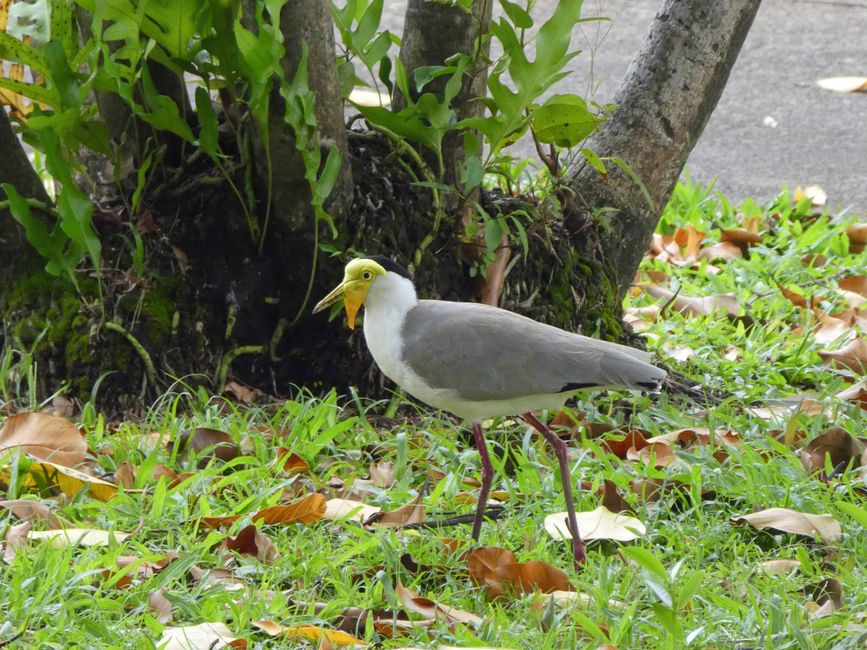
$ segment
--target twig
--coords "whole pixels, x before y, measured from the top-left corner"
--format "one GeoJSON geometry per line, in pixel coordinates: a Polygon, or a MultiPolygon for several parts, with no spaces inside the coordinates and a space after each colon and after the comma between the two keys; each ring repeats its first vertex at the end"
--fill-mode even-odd
{"type": "Polygon", "coordinates": [[[249,345],[245,346],[241,346],[228,350],[221,359],[217,372],[216,393],[221,394],[225,385],[229,370],[234,360],[239,356],[247,354],[262,354],[267,351],[267,347],[263,345],[249,345]]]}
{"type": "Polygon", "coordinates": [[[111,321],[106,321],[101,325],[106,329],[117,333],[123,336],[130,344],[142,360],[148,378],[152,383],[156,384],[156,371],[152,360],[149,354],[145,348],[135,336],[120,325],[111,321]]]}
{"type": "MultiPolygon", "coordinates": [[[[475,514],[467,514],[465,515],[459,515],[438,520],[428,520],[421,522],[407,524],[401,527],[404,529],[427,529],[436,528],[473,523],[475,518],[475,514]]],[[[495,520],[501,518],[507,511],[504,506],[491,506],[486,509],[483,516],[489,520],[495,520]]]]}

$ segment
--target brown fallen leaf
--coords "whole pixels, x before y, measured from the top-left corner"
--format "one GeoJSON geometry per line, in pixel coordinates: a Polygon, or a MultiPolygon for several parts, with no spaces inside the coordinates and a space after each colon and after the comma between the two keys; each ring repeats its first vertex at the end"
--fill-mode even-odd
{"type": "Polygon", "coordinates": [[[386,461],[372,462],[369,467],[370,476],[375,486],[382,488],[387,488],[395,483],[395,469],[393,463],[386,461]]]}
{"type": "MultiPolygon", "coordinates": [[[[142,558],[135,556],[118,556],[115,561],[117,566],[121,571],[115,584],[118,587],[126,587],[132,584],[134,580],[146,580],[151,578],[161,571],[172,562],[176,560],[181,556],[176,552],[169,552],[156,560],[142,560],[142,558]],[[129,571],[123,571],[128,568],[129,566],[129,571]]],[[[108,570],[106,573],[110,576],[119,573],[108,570]]]]}
{"type": "Polygon", "coordinates": [[[838,579],[834,578],[826,578],[817,583],[806,586],[802,591],[810,600],[805,606],[805,610],[811,618],[815,619],[826,616],[842,608],[843,606],[843,592],[842,585],[838,579]]]}
{"type": "Polygon", "coordinates": [[[265,394],[261,391],[233,380],[227,383],[224,389],[224,394],[233,399],[234,401],[245,404],[253,404],[260,400],[265,394]]]}
{"type": "Polygon", "coordinates": [[[449,625],[458,624],[472,624],[476,625],[482,623],[482,618],[469,612],[441,604],[421,596],[398,581],[395,592],[401,604],[409,610],[423,616],[426,620],[437,621],[442,621],[449,625]]]}
{"type": "Polygon", "coordinates": [[[229,628],[222,622],[166,628],[157,643],[157,647],[163,650],[217,650],[221,648],[231,647],[240,650],[246,649],[247,645],[245,640],[234,636],[229,628]]]}
{"type": "MultiPolygon", "coordinates": [[[[604,539],[624,542],[636,539],[646,534],[646,529],[642,522],[636,518],[625,514],[612,512],[604,506],[599,506],[594,511],[577,512],[576,517],[580,535],[583,540],[587,541],[604,539]]],[[[572,535],[567,524],[567,512],[559,512],[550,514],[545,517],[544,524],[545,529],[552,538],[560,540],[572,540],[572,535]]]]}
{"type": "Polygon", "coordinates": [[[685,262],[695,260],[703,239],[705,238],[706,233],[697,230],[693,225],[688,225],[690,226],[677,228],[673,237],[676,244],[682,249],[681,253],[685,262]]]}
{"type": "Polygon", "coordinates": [[[325,643],[338,646],[366,647],[370,645],[363,640],[345,632],[337,630],[332,630],[313,625],[291,626],[284,626],[269,620],[252,621],[253,626],[260,629],[270,636],[280,636],[298,640],[302,639],[316,643],[321,647],[327,647],[325,643]]]}
{"type": "Polygon", "coordinates": [[[623,435],[619,432],[614,435],[609,435],[605,438],[599,441],[600,447],[608,451],[621,459],[626,459],[628,451],[631,449],[639,450],[648,445],[644,432],[638,429],[631,429],[623,435]]]}
{"type": "Polygon", "coordinates": [[[863,409],[867,409],[867,378],[866,378],[847,388],[842,390],[835,395],[837,399],[859,403],[863,409]]]}
{"type": "Polygon", "coordinates": [[[854,275],[841,279],[838,283],[838,287],[843,290],[855,293],[867,298],[867,275],[854,275]]]}
{"type": "Polygon", "coordinates": [[[263,563],[270,564],[278,557],[279,553],[277,548],[273,541],[251,524],[242,529],[235,538],[230,537],[225,541],[225,545],[228,550],[234,551],[244,555],[250,555],[256,558],[263,563]]]}
{"type": "Polygon", "coordinates": [[[849,248],[851,253],[859,253],[863,252],[867,243],[867,222],[859,222],[848,227],[846,232],[849,240],[849,248]]]}
{"type": "Polygon", "coordinates": [[[190,452],[196,456],[202,456],[197,464],[200,469],[206,467],[212,458],[224,462],[230,461],[241,455],[240,447],[236,444],[228,433],[218,430],[203,427],[199,427],[190,432],[184,432],[176,441],[170,441],[167,445],[172,451],[176,443],[179,454],[190,452]]]}
{"type": "Polygon", "coordinates": [[[833,427],[813,439],[800,453],[801,460],[806,470],[810,473],[824,471],[826,455],[829,459],[835,474],[841,472],[852,462],[854,467],[859,467],[861,463],[861,457],[865,450],[865,444],[860,440],[841,427],[833,427]]]}
{"type": "Polygon", "coordinates": [[[190,575],[196,583],[206,585],[218,585],[222,588],[228,591],[240,591],[246,589],[246,584],[234,574],[231,570],[223,568],[213,568],[203,569],[195,565],[191,565],[189,571],[190,575]]]}
{"type": "Polygon", "coordinates": [[[279,447],[276,454],[275,465],[281,472],[288,474],[293,474],[306,473],[310,471],[309,464],[302,458],[295,453],[283,447],[279,447]]]}
{"type": "Polygon", "coordinates": [[[425,510],[422,502],[426,491],[422,489],[413,501],[393,511],[382,511],[372,514],[364,523],[365,527],[373,525],[384,527],[401,527],[409,524],[422,523],[425,519],[425,510]]]}
{"type": "Polygon", "coordinates": [[[698,259],[705,259],[709,261],[727,261],[742,258],[744,254],[742,248],[737,244],[731,241],[722,241],[703,248],[698,252],[698,259]]]}
{"type": "Polygon", "coordinates": [[[7,529],[3,551],[3,560],[7,563],[12,563],[18,552],[25,550],[28,546],[29,534],[32,529],[32,522],[26,521],[22,523],[10,526],[7,529]]]}
{"type": "Polygon", "coordinates": [[[863,338],[859,336],[843,347],[837,350],[831,350],[825,349],[817,351],[820,356],[827,367],[841,367],[849,369],[857,373],[863,374],[867,374],[867,341],[863,338]]]}
{"type": "Polygon", "coordinates": [[[680,295],[665,287],[649,286],[645,290],[655,297],[670,301],[670,308],[687,316],[707,316],[717,314],[722,314],[732,318],[737,317],[741,310],[741,306],[735,296],[730,294],[705,296],[701,297],[691,297],[680,295]]]}
{"type": "Polygon", "coordinates": [[[67,419],[46,414],[25,412],[7,418],[0,430],[0,457],[17,448],[41,461],[47,461],[69,467],[73,467],[83,462],[87,451],[86,441],[76,426],[67,419]]]}
{"type": "Polygon", "coordinates": [[[623,498],[614,482],[608,479],[604,479],[603,485],[599,489],[599,493],[602,496],[601,505],[610,511],[615,513],[628,512],[634,512],[632,506],[623,498]]]}
{"type": "Polygon", "coordinates": [[[126,489],[131,489],[135,487],[136,477],[136,471],[133,465],[126,460],[119,465],[115,471],[115,480],[118,485],[122,486],[126,489]]]}
{"type": "Polygon", "coordinates": [[[818,537],[827,542],[835,542],[842,539],[842,530],[840,524],[832,516],[827,514],[817,515],[804,513],[785,508],[772,508],[753,513],[732,517],[733,523],[739,524],[746,523],[758,530],[770,529],[784,532],[812,537],[818,537]]]}
{"type": "Polygon", "coordinates": [[[156,618],[160,623],[165,624],[171,621],[173,617],[173,606],[166,596],[164,589],[159,589],[148,594],[148,606],[155,615],[156,618]]]}
{"type": "Polygon", "coordinates": [[[487,587],[486,595],[490,599],[497,598],[509,591],[520,594],[541,591],[547,593],[558,591],[570,591],[574,590],[564,572],[544,562],[535,560],[525,563],[518,563],[514,554],[506,549],[495,547],[482,547],[468,553],[467,558],[470,579],[477,585],[487,587]]]}
{"type": "Polygon", "coordinates": [[[12,512],[19,520],[32,522],[37,521],[44,523],[50,529],[58,529],[66,527],[70,527],[70,524],[54,513],[49,505],[42,501],[38,501],[27,499],[17,499],[0,501],[0,507],[5,508],[12,512]]]}
{"type": "Polygon", "coordinates": [[[646,464],[653,462],[655,468],[660,468],[670,466],[678,460],[674,453],[674,450],[668,444],[657,442],[655,443],[649,443],[639,449],[633,447],[628,450],[626,456],[626,460],[637,461],[646,464]]]}
{"type": "Polygon", "coordinates": [[[184,481],[194,476],[194,473],[188,472],[178,473],[164,465],[157,463],[154,466],[151,472],[151,479],[158,482],[160,478],[165,477],[169,480],[167,482],[169,489],[174,488],[184,481]]]}
{"type": "MultiPolygon", "coordinates": [[[[311,523],[322,518],[326,509],[326,501],[324,495],[317,493],[313,493],[291,504],[272,506],[257,512],[252,517],[253,522],[262,520],[265,525],[300,523],[311,523]]],[[[229,525],[248,515],[241,514],[212,517],[203,517],[201,521],[204,525],[213,528],[229,525]]]]}

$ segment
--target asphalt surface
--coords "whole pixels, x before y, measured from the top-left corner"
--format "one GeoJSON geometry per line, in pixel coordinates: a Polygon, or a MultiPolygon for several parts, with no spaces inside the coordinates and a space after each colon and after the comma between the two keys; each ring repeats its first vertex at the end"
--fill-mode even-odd
{"type": "MultiPolygon", "coordinates": [[[[716,187],[734,202],[750,197],[763,201],[773,197],[784,188],[817,184],[827,192],[829,208],[847,208],[858,214],[867,215],[867,93],[841,94],[820,89],[814,82],[825,77],[867,76],[867,0],[764,0],[721,98],[703,134],[688,160],[686,171],[693,180],[707,184],[716,178],[716,187]]],[[[577,28],[572,43],[584,52],[570,64],[573,72],[559,87],[559,92],[576,92],[602,103],[610,101],[662,0],[584,0],[584,16],[607,16],[611,22],[590,22],[577,28]]],[[[405,1],[388,0],[383,25],[401,34],[405,1]]],[[[551,14],[557,0],[539,0],[533,13],[537,21],[551,14]]],[[[519,142],[520,155],[534,156],[531,146],[519,142]]]]}

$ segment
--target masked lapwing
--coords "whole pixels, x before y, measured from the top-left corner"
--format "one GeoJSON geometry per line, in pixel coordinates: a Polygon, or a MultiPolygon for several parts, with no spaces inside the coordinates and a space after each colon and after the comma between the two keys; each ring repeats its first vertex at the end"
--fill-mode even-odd
{"type": "Polygon", "coordinates": [[[481,425],[482,420],[503,416],[519,416],[541,433],[553,447],[559,463],[576,568],[585,561],[585,549],[577,528],[566,444],[534,415],[532,411],[560,409],[577,391],[606,388],[654,390],[660,386],[667,373],[649,363],[649,354],[634,348],[570,333],[506,310],[482,304],[419,299],[408,272],[388,258],[380,256],[352,260],[345,268],[343,281],[314,307],[314,314],[343,299],[349,327],[354,328],[356,316],[362,304],[365,308],[363,330],[367,345],[380,371],[414,397],[435,408],[447,411],[470,422],[482,465],[481,487],[472,534],[477,541],[494,475],[481,425]]]}

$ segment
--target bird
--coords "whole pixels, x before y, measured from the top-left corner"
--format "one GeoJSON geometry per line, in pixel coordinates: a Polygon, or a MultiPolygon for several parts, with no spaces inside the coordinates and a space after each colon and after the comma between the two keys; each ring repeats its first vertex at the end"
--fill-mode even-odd
{"type": "Polygon", "coordinates": [[[363,332],[366,344],[377,366],[386,376],[418,400],[469,422],[481,464],[481,487],[471,537],[478,542],[494,474],[481,422],[496,417],[520,417],[535,429],[551,444],[559,464],[576,571],[586,560],[585,546],[578,529],[571,484],[566,443],[541,421],[533,412],[559,409],[576,393],[590,389],[623,388],[651,391],[660,389],[667,372],[651,364],[649,353],[634,348],[573,333],[497,307],[477,303],[419,299],[409,272],[389,257],[378,255],[350,260],[345,266],[343,281],[314,306],[313,313],[318,313],[342,300],[349,328],[354,329],[358,311],[364,306],[363,332]]]}

